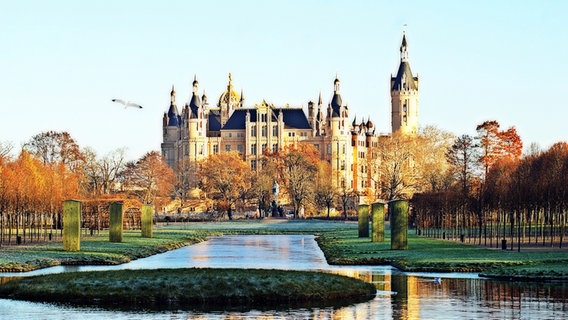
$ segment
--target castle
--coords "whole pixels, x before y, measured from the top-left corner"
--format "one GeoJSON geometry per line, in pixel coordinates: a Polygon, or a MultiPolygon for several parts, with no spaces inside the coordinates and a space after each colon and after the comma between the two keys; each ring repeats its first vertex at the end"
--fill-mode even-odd
{"type": "MultiPolygon", "coordinates": [[[[205,95],[199,96],[199,82],[194,77],[192,97],[179,113],[176,103],[176,93],[172,85],[171,100],[168,112],[163,115],[163,141],[161,145],[162,153],[168,165],[176,170],[181,160],[198,161],[216,153],[237,151],[253,170],[261,169],[263,151],[275,152],[284,146],[301,142],[310,144],[319,150],[321,158],[331,164],[333,185],[339,188],[360,193],[369,190],[374,193],[379,183],[373,179],[373,170],[369,164],[376,155],[372,150],[380,144],[380,137],[370,119],[366,121],[349,120],[349,108],[343,104],[340,92],[340,80],[336,78],[333,83],[333,95],[331,101],[325,107],[320,93],[317,103],[308,102],[307,115],[302,107],[278,107],[263,101],[253,106],[245,106],[243,94],[237,93],[233,87],[231,74],[229,74],[227,89],[220,96],[215,106],[210,106],[205,95]]],[[[418,126],[418,77],[413,76],[408,60],[406,36],[404,32],[400,49],[400,62],[397,74],[390,79],[392,132],[416,133],[418,126]]]]}

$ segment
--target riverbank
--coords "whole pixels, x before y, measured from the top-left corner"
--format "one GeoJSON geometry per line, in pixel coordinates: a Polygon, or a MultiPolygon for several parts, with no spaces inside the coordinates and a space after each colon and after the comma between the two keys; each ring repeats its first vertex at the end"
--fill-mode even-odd
{"type": "Polygon", "coordinates": [[[22,245],[3,246],[0,251],[0,272],[25,272],[43,268],[61,265],[115,265],[125,263],[135,259],[146,257],[206,240],[206,237],[215,232],[187,231],[169,231],[156,231],[152,238],[142,238],[139,231],[124,231],[123,236],[123,241],[119,243],[109,243],[108,231],[103,231],[98,235],[83,237],[81,241],[81,251],[73,252],[63,250],[61,242],[54,241],[50,242],[30,243],[22,245]]]}
{"type": "Polygon", "coordinates": [[[490,249],[438,239],[419,237],[410,231],[408,237],[408,250],[390,250],[390,232],[386,230],[385,242],[373,244],[369,238],[358,238],[357,224],[353,223],[300,220],[293,221],[264,219],[199,223],[174,223],[157,227],[152,239],[140,238],[140,231],[125,231],[123,243],[108,243],[108,233],[82,239],[81,252],[66,252],[62,250],[61,243],[44,243],[24,247],[20,246],[5,247],[0,250],[0,271],[7,272],[27,271],[54,265],[118,264],[205,240],[209,235],[236,234],[312,234],[317,236],[317,241],[329,264],[342,265],[392,265],[404,271],[415,272],[476,272],[485,277],[494,277],[498,279],[534,281],[568,281],[568,252],[564,250],[542,250],[527,252],[504,251],[490,249]]]}
{"type": "Polygon", "coordinates": [[[410,231],[408,237],[408,250],[390,250],[390,230],[386,231],[384,243],[372,243],[369,238],[358,238],[357,231],[345,229],[321,234],[316,240],[324,253],[329,264],[344,265],[391,265],[401,270],[411,272],[477,272],[482,276],[501,280],[522,281],[568,281],[568,253],[564,250],[543,250],[524,252],[494,250],[445,240],[419,237],[410,231]]]}
{"type": "Polygon", "coordinates": [[[261,270],[257,269],[190,269],[127,270],[63,273],[32,277],[26,277],[6,283],[0,287],[0,297],[32,301],[59,303],[136,310],[189,310],[193,309],[212,310],[245,310],[276,307],[316,307],[339,306],[371,300],[375,296],[376,288],[371,284],[358,279],[333,274],[303,271],[261,270]]]}

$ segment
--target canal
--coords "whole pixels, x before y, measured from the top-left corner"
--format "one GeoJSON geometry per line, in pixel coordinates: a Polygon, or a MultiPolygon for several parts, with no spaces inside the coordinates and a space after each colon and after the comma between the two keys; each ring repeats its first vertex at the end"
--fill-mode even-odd
{"type": "Polygon", "coordinates": [[[207,319],[425,319],[564,319],[568,317],[568,286],[563,283],[520,283],[500,282],[481,278],[471,273],[405,273],[388,266],[329,266],[312,235],[265,235],[259,236],[232,236],[214,237],[207,241],[117,266],[59,266],[26,273],[0,273],[0,277],[23,276],[75,271],[133,269],[178,268],[252,268],[298,270],[313,270],[338,273],[371,282],[377,287],[377,295],[372,301],[347,306],[309,309],[255,310],[243,312],[228,311],[202,312],[179,311],[173,310],[157,312],[145,311],[112,311],[95,308],[59,305],[0,299],[0,319],[207,319]]]}

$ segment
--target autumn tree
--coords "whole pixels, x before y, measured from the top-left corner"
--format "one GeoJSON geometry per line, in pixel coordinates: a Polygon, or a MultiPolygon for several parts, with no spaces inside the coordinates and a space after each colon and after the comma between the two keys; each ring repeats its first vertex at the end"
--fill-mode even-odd
{"type": "Polygon", "coordinates": [[[479,159],[484,169],[484,178],[495,162],[504,157],[510,158],[512,160],[519,160],[522,153],[522,142],[514,127],[509,128],[508,130],[502,131],[500,129],[500,124],[496,120],[491,121],[486,121],[478,125],[476,129],[478,134],[477,138],[481,153],[479,159]]]}
{"type": "Polygon", "coordinates": [[[318,165],[317,183],[315,191],[315,201],[317,205],[321,208],[327,208],[327,217],[330,218],[330,210],[333,205],[336,198],[337,198],[338,194],[337,188],[334,186],[330,177],[332,173],[331,165],[326,161],[321,161],[318,165]]]}
{"type": "Polygon", "coordinates": [[[198,172],[201,188],[215,201],[217,205],[223,212],[227,212],[228,218],[232,220],[232,212],[234,204],[242,198],[243,192],[250,189],[251,181],[251,173],[248,164],[241,159],[238,153],[234,152],[211,155],[198,163],[199,168],[198,172]]]}
{"type": "Polygon", "coordinates": [[[418,176],[418,172],[415,169],[414,157],[415,149],[415,140],[413,135],[408,135],[400,132],[396,132],[389,136],[381,137],[377,149],[376,148],[378,157],[374,160],[378,175],[377,179],[380,183],[382,197],[387,200],[400,199],[409,199],[415,191],[418,176]]]}
{"type": "Polygon", "coordinates": [[[183,207],[185,200],[189,198],[191,190],[192,190],[198,187],[198,183],[197,166],[196,162],[190,160],[186,158],[184,158],[178,161],[177,168],[175,183],[175,194],[180,200],[180,207],[183,207]]]}
{"type": "Polygon", "coordinates": [[[252,173],[251,195],[257,202],[257,208],[260,215],[262,216],[263,212],[267,212],[271,201],[272,195],[272,189],[274,182],[278,179],[279,175],[275,172],[276,168],[272,164],[271,162],[267,162],[265,166],[261,170],[257,170],[252,173]]]}
{"type": "Polygon", "coordinates": [[[161,154],[155,150],[147,153],[134,163],[133,161],[126,164],[126,168],[123,176],[125,189],[130,193],[135,194],[143,204],[153,204],[158,205],[162,203],[156,200],[162,200],[169,199],[173,191],[174,175],[173,171],[165,162],[161,154]]]}
{"type": "Polygon", "coordinates": [[[312,200],[315,187],[316,176],[318,171],[319,151],[313,145],[302,143],[296,145],[291,145],[287,146],[275,153],[271,153],[267,154],[267,160],[272,163],[280,175],[280,179],[283,184],[287,192],[294,207],[294,218],[296,218],[301,207],[308,201],[312,200]]]}
{"type": "Polygon", "coordinates": [[[78,145],[68,132],[47,131],[36,135],[28,142],[24,144],[24,149],[34,156],[40,159],[45,164],[61,163],[65,164],[69,169],[75,169],[84,158],[78,145]]]}
{"type": "Polygon", "coordinates": [[[450,166],[446,158],[447,149],[452,145],[455,140],[455,135],[432,126],[427,126],[420,129],[417,140],[415,156],[415,161],[420,171],[418,184],[420,192],[428,191],[433,192],[447,191],[452,183],[450,166]]]}

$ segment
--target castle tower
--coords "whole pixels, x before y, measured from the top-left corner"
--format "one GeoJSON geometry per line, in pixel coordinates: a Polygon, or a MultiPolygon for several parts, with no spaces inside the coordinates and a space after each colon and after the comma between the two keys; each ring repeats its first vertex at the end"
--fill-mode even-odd
{"type": "Polygon", "coordinates": [[[231,72],[229,74],[229,81],[227,86],[227,90],[223,93],[221,95],[218,102],[218,106],[220,110],[220,116],[221,128],[231,116],[234,110],[239,107],[240,103],[244,103],[244,99],[242,102],[238,93],[233,89],[232,78],[231,72]]]}
{"type": "Polygon", "coordinates": [[[163,141],[161,148],[167,164],[173,168],[177,164],[178,158],[178,154],[176,144],[180,137],[180,128],[181,118],[178,111],[176,104],[175,97],[176,93],[173,84],[172,89],[170,95],[170,104],[168,112],[164,113],[163,120],[163,141]]]}
{"type": "Polygon", "coordinates": [[[418,76],[413,76],[408,59],[407,43],[404,31],[400,49],[401,61],[396,76],[391,76],[391,102],[392,110],[391,114],[392,128],[392,132],[400,131],[405,133],[416,134],[418,131],[418,105],[419,81],[418,76]]]}
{"type": "Polygon", "coordinates": [[[208,150],[206,133],[207,129],[207,118],[205,115],[204,107],[198,93],[198,80],[194,77],[192,93],[192,96],[188,105],[190,114],[187,125],[188,127],[188,139],[187,148],[184,144],[184,149],[183,154],[193,161],[197,161],[205,158],[208,154],[207,150],[208,150]]]}

